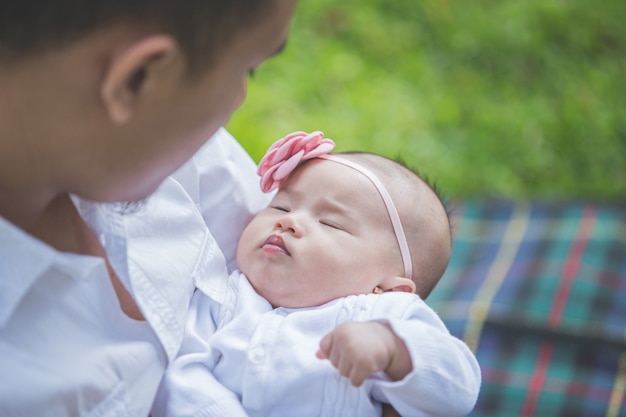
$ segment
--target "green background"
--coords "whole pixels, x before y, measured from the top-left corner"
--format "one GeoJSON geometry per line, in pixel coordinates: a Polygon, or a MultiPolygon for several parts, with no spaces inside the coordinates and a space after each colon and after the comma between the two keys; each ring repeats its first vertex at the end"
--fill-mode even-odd
{"type": "Polygon", "coordinates": [[[449,198],[578,199],[601,201],[625,201],[626,192],[626,1],[540,0],[342,0],[299,0],[286,51],[261,66],[249,82],[247,100],[227,126],[257,162],[272,142],[294,130],[321,130],[337,142],[337,150],[367,150],[393,157],[399,156],[434,179],[449,198]]]}

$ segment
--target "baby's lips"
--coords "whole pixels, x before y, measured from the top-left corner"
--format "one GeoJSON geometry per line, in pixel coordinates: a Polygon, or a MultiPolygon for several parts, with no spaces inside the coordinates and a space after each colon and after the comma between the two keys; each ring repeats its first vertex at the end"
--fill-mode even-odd
{"type": "Polygon", "coordinates": [[[279,248],[281,251],[288,255],[290,255],[289,251],[287,250],[286,246],[282,237],[276,234],[273,234],[266,239],[263,244],[262,247],[269,245],[279,248]]]}

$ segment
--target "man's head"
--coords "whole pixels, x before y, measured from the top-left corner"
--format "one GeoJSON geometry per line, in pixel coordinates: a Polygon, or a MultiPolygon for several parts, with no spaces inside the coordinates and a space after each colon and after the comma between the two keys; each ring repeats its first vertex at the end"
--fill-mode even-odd
{"type": "Polygon", "coordinates": [[[56,0],[52,2],[43,0],[5,0],[0,5],[0,62],[5,64],[60,48],[98,32],[116,26],[134,26],[172,35],[186,56],[188,68],[192,73],[200,72],[216,61],[223,50],[236,35],[268,18],[274,13],[279,2],[275,0],[126,0],[56,0]]]}
{"type": "Polygon", "coordinates": [[[193,155],[219,127],[223,126],[245,97],[248,73],[282,48],[286,41],[295,0],[223,0],[191,1],[187,0],[129,1],[124,0],[35,2],[13,0],[0,4],[0,136],[0,188],[14,187],[6,193],[17,194],[29,189],[34,196],[19,197],[27,200],[48,199],[59,193],[72,193],[93,201],[134,201],[148,196],[169,175],[193,155]]]}
{"type": "Polygon", "coordinates": [[[414,272],[412,277],[404,277],[404,267],[397,240],[385,205],[377,189],[363,173],[335,161],[323,159],[314,159],[304,162],[289,175],[268,207],[256,216],[243,232],[237,254],[240,268],[248,277],[255,290],[276,306],[302,307],[322,304],[336,298],[356,294],[371,293],[376,286],[385,291],[414,291],[425,298],[445,270],[450,252],[450,232],[446,212],[435,193],[419,178],[405,168],[385,158],[368,154],[341,154],[340,156],[360,164],[376,174],[388,189],[398,210],[409,244],[414,272]]]}

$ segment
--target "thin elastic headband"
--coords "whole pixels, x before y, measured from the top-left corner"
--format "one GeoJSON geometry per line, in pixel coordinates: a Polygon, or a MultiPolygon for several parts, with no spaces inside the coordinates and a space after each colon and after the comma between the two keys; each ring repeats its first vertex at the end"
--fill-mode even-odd
{"type": "Polygon", "coordinates": [[[403,229],[399,215],[392,198],[386,188],[376,175],[364,167],[356,163],[332,154],[325,154],[317,156],[317,158],[329,160],[342,164],[359,172],[368,178],[373,184],[382,198],[385,205],[393,227],[399,246],[404,266],[405,278],[412,278],[412,264],[411,257],[404,230],[403,229]]]}

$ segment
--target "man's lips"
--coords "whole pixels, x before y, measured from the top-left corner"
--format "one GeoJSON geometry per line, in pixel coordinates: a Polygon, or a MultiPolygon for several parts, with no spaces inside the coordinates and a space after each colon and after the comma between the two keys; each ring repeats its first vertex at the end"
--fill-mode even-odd
{"type": "Polygon", "coordinates": [[[261,247],[263,250],[273,252],[280,252],[285,254],[290,255],[281,236],[274,234],[267,238],[261,247]]]}

